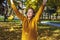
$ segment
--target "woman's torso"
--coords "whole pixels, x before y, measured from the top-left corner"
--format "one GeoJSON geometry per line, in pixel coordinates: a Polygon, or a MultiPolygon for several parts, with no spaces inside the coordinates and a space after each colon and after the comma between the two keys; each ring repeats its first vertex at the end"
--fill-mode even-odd
{"type": "Polygon", "coordinates": [[[22,40],[37,40],[37,22],[33,20],[24,20],[22,26],[23,26],[22,33],[22,40]]]}

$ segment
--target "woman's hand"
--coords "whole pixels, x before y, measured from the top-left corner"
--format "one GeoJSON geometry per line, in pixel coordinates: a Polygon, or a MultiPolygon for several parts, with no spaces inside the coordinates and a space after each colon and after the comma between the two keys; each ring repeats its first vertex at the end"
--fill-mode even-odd
{"type": "Polygon", "coordinates": [[[43,5],[46,5],[47,0],[43,0],[43,5]]]}
{"type": "Polygon", "coordinates": [[[11,4],[14,4],[13,1],[14,0],[10,0],[11,4]]]}

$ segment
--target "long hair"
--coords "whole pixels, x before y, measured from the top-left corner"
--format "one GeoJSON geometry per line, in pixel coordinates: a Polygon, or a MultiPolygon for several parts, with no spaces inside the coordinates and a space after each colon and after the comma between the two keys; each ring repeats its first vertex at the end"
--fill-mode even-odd
{"type": "Polygon", "coordinates": [[[34,16],[33,14],[32,19],[35,15],[36,14],[34,9],[31,7],[29,7],[26,12],[27,15],[28,10],[31,9],[32,9],[34,16]]]}

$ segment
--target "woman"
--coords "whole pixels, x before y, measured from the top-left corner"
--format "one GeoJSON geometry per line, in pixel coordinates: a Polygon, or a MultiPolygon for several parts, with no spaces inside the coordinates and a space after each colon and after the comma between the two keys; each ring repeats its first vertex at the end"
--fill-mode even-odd
{"type": "Polygon", "coordinates": [[[37,22],[39,19],[42,13],[44,8],[47,1],[48,0],[43,0],[43,3],[40,7],[37,13],[35,14],[34,10],[31,8],[29,8],[27,13],[27,17],[26,17],[18,11],[16,7],[13,2],[13,0],[11,0],[11,6],[15,12],[18,17],[22,20],[22,28],[23,26],[22,31],[22,40],[37,40],[37,22]]]}

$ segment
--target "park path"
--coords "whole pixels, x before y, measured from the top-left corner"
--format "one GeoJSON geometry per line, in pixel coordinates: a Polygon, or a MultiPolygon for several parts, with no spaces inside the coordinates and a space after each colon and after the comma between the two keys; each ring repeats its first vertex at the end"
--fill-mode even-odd
{"type": "Polygon", "coordinates": [[[41,21],[42,24],[49,25],[55,27],[53,26],[58,27],[60,27],[60,22],[59,24],[60,21],[55,22],[57,21],[41,21]]]}

